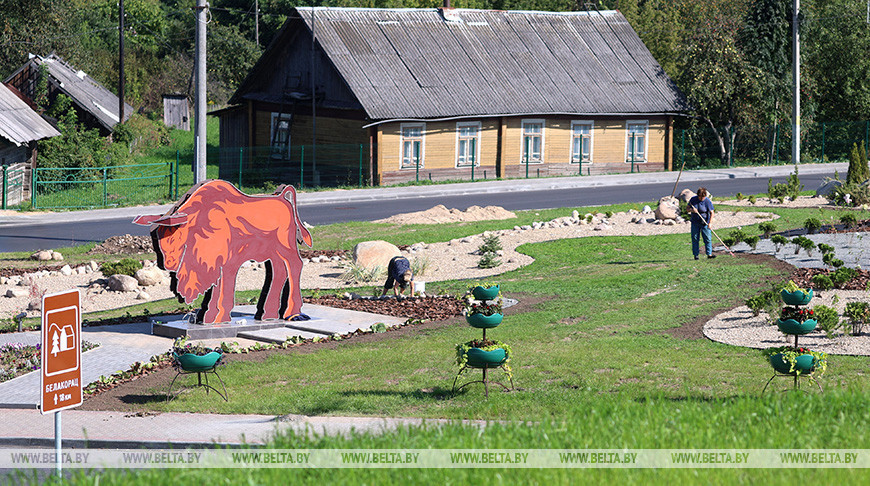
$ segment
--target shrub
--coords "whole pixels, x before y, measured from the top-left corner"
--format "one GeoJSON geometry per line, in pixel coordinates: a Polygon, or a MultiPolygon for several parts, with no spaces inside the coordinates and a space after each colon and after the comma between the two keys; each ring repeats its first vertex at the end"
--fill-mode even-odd
{"type": "Polygon", "coordinates": [[[753,205],[756,204],[756,196],[754,195],[750,195],[748,198],[749,203],[753,205]]]}
{"type": "Polygon", "coordinates": [[[735,245],[736,244],[736,240],[732,237],[731,236],[727,236],[722,239],[722,243],[727,247],[729,248],[735,245]]]}
{"type": "Polygon", "coordinates": [[[730,231],[729,236],[733,240],[735,244],[745,241],[747,236],[745,232],[740,229],[735,229],[730,231]]]}
{"type": "Polygon", "coordinates": [[[100,271],[106,276],[116,275],[118,274],[132,276],[136,273],[135,272],[143,267],[142,263],[132,258],[125,258],[119,261],[109,262],[104,262],[101,266],[100,271]]]}
{"type": "Polygon", "coordinates": [[[870,321],[870,303],[864,302],[851,302],[846,304],[844,315],[849,319],[850,328],[850,334],[855,335],[860,335],[863,329],[864,325],[870,321]]]}
{"type": "Polygon", "coordinates": [[[414,276],[421,275],[425,275],[426,272],[430,264],[428,257],[422,256],[416,256],[411,262],[411,270],[414,276]]]}
{"type": "Polygon", "coordinates": [[[816,218],[808,218],[804,223],[804,228],[811,234],[815,233],[821,228],[822,224],[820,220],[816,218]]]}
{"type": "Polygon", "coordinates": [[[848,184],[860,184],[869,179],[870,179],[870,167],[868,167],[867,154],[863,143],[855,142],[850,152],[850,158],[846,182],[848,184]]]}
{"type": "Polygon", "coordinates": [[[772,233],[776,232],[777,227],[774,222],[763,222],[758,225],[760,231],[762,231],[764,237],[769,237],[772,233]]]}
{"type": "Polygon", "coordinates": [[[858,206],[866,204],[870,204],[870,186],[864,184],[852,183],[845,183],[844,185],[834,188],[828,198],[828,199],[836,204],[843,206],[858,206]]]}
{"type": "Polygon", "coordinates": [[[780,302],[780,293],[774,290],[766,290],[746,300],[746,304],[753,313],[754,316],[758,316],[762,310],[766,310],[770,309],[768,312],[769,315],[777,315],[779,312],[778,306],[780,302]]]}
{"type": "Polygon", "coordinates": [[[498,235],[483,236],[483,242],[478,248],[478,253],[482,255],[488,253],[496,253],[503,249],[498,235]]]}
{"type": "Polygon", "coordinates": [[[846,267],[841,267],[836,270],[830,274],[831,279],[834,284],[837,288],[841,288],[848,284],[849,282],[857,276],[858,272],[854,269],[846,267]]]}
{"type": "Polygon", "coordinates": [[[744,199],[744,195],[740,192],[738,192],[737,194],[736,192],[736,197],[737,201],[742,201],[744,199]]]}
{"type": "Polygon", "coordinates": [[[747,236],[744,238],[744,242],[748,244],[754,252],[760,239],[759,236],[751,235],[753,236],[747,236]]]}
{"type": "Polygon", "coordinates": [[[812,255],[812,250],[816,248],[815,243],[810,239],[803,236],[799,236],[792,239],[791,242],[796,245],[794,254],[796,255],[799,253],[800,249],[804,249],[808,255],[812,255]]]}
{"type": "Polygon", "coordinates": [[[840,320],[836,309],[823,305],[818,305],[813,308],[814,315],[817,321],[817,327],[825,332],[826,336],[829,338],[833,338],[833,333],[840,325],[840,320]]]}
{"type": "Polygon", "coordinates": [[[818,243],[818,248],[823,255],[831,254],[833,253],[835,249],[831,246],[823,243],[818,243]]]}
{"type": "Polygon", "coordinates": [[[852,213],[845,213],[839,217],[839,221],[848,228],[852,228],[857,226],[857,217],[852,213]]]}
{"type": "Polygon", "coordinates": [[[834,288],[834,284],[832,280],[829,275],[823,274],[818,274],[813,276],[812,281],[813,287],[820,290],[829,290],[834,288]]]}
{"type": "Polygon", "coordinates": [[[781,235],[774,235],[770,238],[775,247],[775,252],[778,252],[785,245],[789,243],[789,240],[785,236],[781,235]]]}
{"type": "Polygon", "coordinates": [[[478,268],[493,268],[502,264],[495,252],[485,252],[482,256],[478,263],[478,268]]]}
{"type": "Polygon", "coordinates": [[[789,177],[786,183],[773,184],[770,178],[768,182],[768,195],[770,199],[782,201],[787,197],[793,200],[797,199],[804,187],[800,182],[797,168],[795,168],[795,172],[789,175],[789,177]]]}

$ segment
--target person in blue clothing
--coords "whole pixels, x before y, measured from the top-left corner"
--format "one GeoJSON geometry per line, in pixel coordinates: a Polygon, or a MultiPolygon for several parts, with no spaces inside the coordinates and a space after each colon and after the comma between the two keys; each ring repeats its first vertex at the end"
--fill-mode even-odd
{"type": "Polygon", "coordinates": [[[712,237],[710,225],[714,214],[714,206],[709,198],[706,188],[700,187],[697,192],[697,195],[692,197],[688,203],[687,208],[691,215],[691,233],[692,249],[695,260],[698,260],[700,251],[700,240],[703,236],[707,258],[715,258],[712,252],[712,237]]]}
{"type": "Polygon", "coordinates": [[[388,290],[393,289],[396,297],[403,295],[406,288],[410,285],[411,290],[410,295],[414,296],[414,288],[413,275],[410,263],[408,259],[402,256],[396,256],[391,259],[388,265],[387,273],[387,277],[382,294],[382,296],[386,295],[388,290]]]}

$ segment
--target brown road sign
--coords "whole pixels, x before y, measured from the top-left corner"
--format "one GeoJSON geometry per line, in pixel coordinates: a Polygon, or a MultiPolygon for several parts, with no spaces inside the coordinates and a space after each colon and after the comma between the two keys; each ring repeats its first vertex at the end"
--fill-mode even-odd
{"type": "Polygon", "coordinates": [[[42,304],[42,349],[41,390],[41,412],[44,414],[78,406],[82,404],[81,361],[81,326],[80,295],[78,289],[44,296],[42,304]]]}

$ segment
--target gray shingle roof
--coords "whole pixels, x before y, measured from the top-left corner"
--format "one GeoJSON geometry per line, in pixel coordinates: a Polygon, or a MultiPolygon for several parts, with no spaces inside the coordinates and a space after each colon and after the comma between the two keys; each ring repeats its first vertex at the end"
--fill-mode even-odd
{"type": "Polygon", "coordinates": [[[56,129],[33,110],[10,89],[0,82],[0,136],[18,146],[24,145],[30,142],[61,135],[56,129]]]}
{"type": "MultiPolygon", "coordinates": [[[[318,42],[372,120],[515,114],[631,114],[677,113],[686,110],[685,97],[663,71],[621,13],[614,11],[590,12],[564,12],[493,11],[462,9],[379,9],[315,7],[313,26],[318,42]]],[[[296,8],[308,30],[312,28],[312,8],[296,8]]]]}
{"type": "MultiPolygon", "coordinates": [[[[71,66],[58,56],[52,54],[45,57],[35,56],[30,62],[38,66],[43,64],[47,67],[49,74],[64,93],[70,97],[78,106],[95,116],[101,125],[110,132],[118,122],[118,109],[119,97],[85,73],[71,66]]],[[[130,105],[125,103],[125,121],[136,110],[130,105]]]]}

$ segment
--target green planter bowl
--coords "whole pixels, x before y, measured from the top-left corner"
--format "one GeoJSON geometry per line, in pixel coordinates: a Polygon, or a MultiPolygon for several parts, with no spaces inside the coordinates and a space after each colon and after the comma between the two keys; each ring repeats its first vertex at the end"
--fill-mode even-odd
{"type": "Polygon", "coordinates": [[[802,374],[808,374],[814,371],[815,368],[818,363],[816,359],[813,355],[807,354],[801,355],[796,357],[795,372],[790,371],[790,363],[784,359],[782,353],[770,355],[769,359],[771,365],[778,373],[794,375],[798,370],[802,374]]]}
{"type": "Polygon", "coordinates": [[[785,304],[795,306],[800,305],[804,305],[808,304],[811,300],[813,296],[813,290],[809,289],[807,295],[800,291],[790,292],[783,290],[781,292],[781,297],[785,304]]]}
{"type": "Polygon", "coordinates": [[[191,372],[206,371],[213,369],[223,354],[212,351],[205,355],[197,355],[190,353],[179,355],[172,353],[178,362],[183,370],[191,372]]]}
{"type": "Polygon", "coordinates": [[[497,298],[500,291],[500,285],[489,287],[476,286],[472,289],[472,293],[475,299],[480,300],[491,300],[497,298]]]}
{"type": "Polygon", "coordinates": [[[488,316],[481,314],[475,314],[467,315],[466,318],[467,323],[472,327],[480,329],[497,327],[503,321],[503,315],[499,313],[488,316]]]}
{"type": "Polygon", "coordinates": [[[467,352],[467,365],[473,368],[493,368],[502,365],[506,360],[506,353],[504,349],[500,348],[489,351],[484,351],[478,348],[470,348],[467,352]]]}
{"type": "Polygon", "coordinates": [[[817,321],[813,319],[807,319],[801,323],[793,319],[779,320],[778,318],[777,323],[779,330],[785,334],[792,335],[800,335],[807,334],[814,331],[817,325],[817,321]]]}

